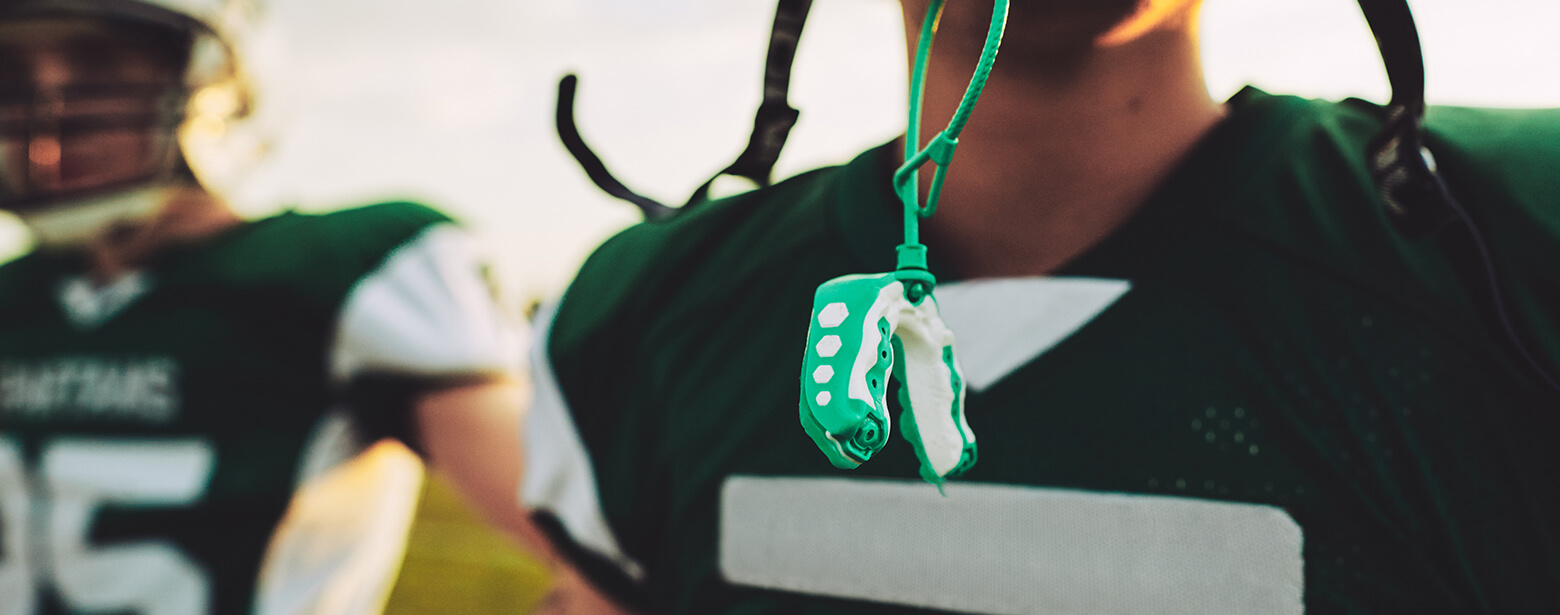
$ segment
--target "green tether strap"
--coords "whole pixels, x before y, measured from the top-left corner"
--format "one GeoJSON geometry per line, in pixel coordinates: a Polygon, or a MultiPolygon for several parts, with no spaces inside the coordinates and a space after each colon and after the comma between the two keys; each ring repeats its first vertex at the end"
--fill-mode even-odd
{"type": "Polygon", "coordinates": [[[945,0],[931,0],[918,41],[918,49],[911,82],[911,91],[906,138],[906,161],[896,172],[893,179],[895,191],[904,205],[904,243],[897,247],[898,258],[895,277],[905,283],[906,298],[916,305],[935,288],[935,279],[927,269],[926,247],[919,242],[919,219],[930,217],[936,211],[944,178],[958,143],[958,138],[978,101],[994,64],[1004,31],[1008,12],[1008,0],[996,0],[989,31],[982,54],[971,81],[953,117],[946,128],[935,136],[925,147],[915,151],[920,145],[920,119],[928,60],[945,0]],[[918,193],[918,171],[929,160],[937,166],[925,206],[921,205],[918,193]]]}

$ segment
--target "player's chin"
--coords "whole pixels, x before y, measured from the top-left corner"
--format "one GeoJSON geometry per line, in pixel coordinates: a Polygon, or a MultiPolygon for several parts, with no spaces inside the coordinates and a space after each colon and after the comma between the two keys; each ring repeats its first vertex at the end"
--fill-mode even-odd
{"type": "Polygon", "coordinates": [[[1002,63],[1029,64],[1044,66],[1073,61],[1093,50],[1101,37],[1136,14],[1139,7],[1138,0],[1090,0],[1098,5],[1082,6],[1053,6],[1046,10],[1036,6],[1029,7],[1029,11],[1021,11],[1017,4],[1010,15],[1002,46],[1002,63]]]}
{"type": "Polygon", "coordinates": [[[1071,31],[1037,35],[1008,36],[1004,38],[996,71],[1006,75],[1024,74],[1059,77],[1070,74],[1086,60],[1097,47],[1098,34],[1071,31]]]}

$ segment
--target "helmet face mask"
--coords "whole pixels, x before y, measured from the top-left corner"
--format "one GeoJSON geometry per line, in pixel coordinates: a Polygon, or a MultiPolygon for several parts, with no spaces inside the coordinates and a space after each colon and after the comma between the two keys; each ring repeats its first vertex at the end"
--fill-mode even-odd
{"type": "Polygon", "coordinates": [[[188,39],[173,33],[117,28],[110,24],[73,18],[38,18],[0,23],[0,51],[17,70],[8,70],[0,89],[0,206],[25,215],[32,211],[129,186],[163,181],[174,173],[176,153],[174,138],[184,114],[183,57],[188,55],[188,39]]]}
{"type": "Polygon", "coordinates": [[[191,152],[220,157],[234,127],[249,113],[251,103],[231,42],[220,35],[220,14],[178,6],[192,3],[209,9],[225,7],[231,0],[14,0],[0,10],[0,209],[16,213],[33,231],[40,244],[80,244],[102,233],[111,224],[150,217],[162,208],[149,196],[192,185],[210,186],[196,180],[199,160],[191,152]]]}

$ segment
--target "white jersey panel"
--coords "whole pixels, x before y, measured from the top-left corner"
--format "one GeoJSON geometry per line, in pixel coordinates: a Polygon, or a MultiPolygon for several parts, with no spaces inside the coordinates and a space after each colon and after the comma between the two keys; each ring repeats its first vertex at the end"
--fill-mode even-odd
{"type": "MultiPolygon", "coordinates": [[[[403,557],[423,476],[422,466],[411,452],[400,446],[384,442],[345,462],[305,479],[292,500],[269,545],[256,592],[255,615],[376,615],[382,612],[403,557]]],[[[334,457],[338,437],[343,437],[345,416],[333,415],[324,420],[305,465],[307,474],[321,469],[326,458],[334,457]]]]}
{"type": "Polygon", "coordinates": [[[1130,290],[1130,281],[1111,279],[1048,277],[986,279],[938,284],[936,298],[942,318],[955,335],[962,372],[968,387],[975,392],[983,391],[1040,356],[1086,326],[1130,290]]]}
{"type": "Polygon", "coordinates": [[[478,243],[471,235],[450,222],[432,226],[391,253],[383,265],[357,282],[344,302],[332,354],[332,376],[341,381],[366,371],[423,376],[438,376],[480,373],[518,373],[523,352],[519,332],[513,321],[503,315],[483,274],[485,259],[478,243]]]}
{"type": "Polygon", "coordinates": [[[537,314],[535,331],[530,352],[530,365],[533,395],[524,423],[525,468],[521,488],[521,502],[528,507],[546,510],[556,515],[576,542],[610,559],[633,579],[643,579],[642,568],[622,551],[605,519],[591,462],[572,420],[564,397],[551,366],[547,350],[551,327],[558,308],[555,303],[543,307],[537,314]]]}
{"type": "MultiPolygon", "coordinates": [[[[352,420],[343,412],[326,415],[305,449],[299,472],[300,486],[270,543],[256,596],[257,615],[373,615],[381,612],[400,565],[424,472],[414,456],[401,447],[383,444],[365,451],[352,420]]],[[[416,376],[517,373],[523,352],[518,328],[502,314],[483,274],[485,258],[476,239],[451,222],[431,226],[390,253],[382,265],[359,280],[343,302],[332,349],[331,376],[340,382],[369,371],[416,376]]]]}
{"type": "Polygon", "coordinates": [[[994,484],[949,482],[940,490],[919,481],[733,476],[724,481],[720,504],[719,557],[721,574],[732,583],[789,591],[980,614],[1206,615],[1303,614],[1304,563],[1302,530],[1281,507],[1173,497],[1118,494],[994,484]]]}

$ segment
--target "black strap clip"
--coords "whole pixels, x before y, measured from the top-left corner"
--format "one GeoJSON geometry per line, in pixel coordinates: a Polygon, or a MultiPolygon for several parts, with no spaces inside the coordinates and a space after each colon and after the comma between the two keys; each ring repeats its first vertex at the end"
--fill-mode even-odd
{"type": "Polygon", "coordinates": [[[1367,154],[1373,180],[1384,203],[1389,219],[1404,236],[1414,239],[1432,236],[1457,218],[1448,190],[1438,173],[1433,155],[1423,144],[1420,114],[1414,111],[1394,105],[1388,108],[1387,126],[1370,141],[1367,154]]]}
{"type": "Polygon", "coordinates": [[[1405,0],[1358,0],[1375,38],[1392,87],[1392,99],[1388,105],[1385,126],[1368,144],[1366,153],[1374,182],[1384,202],[1389,219],[1404,236],[1417,239],[1435,234],[1457,217],[1449,192],[1437,171],[1434,160],[1423,140],[1425,73],[1420,40],[1411,11],[1405,0]]]}

